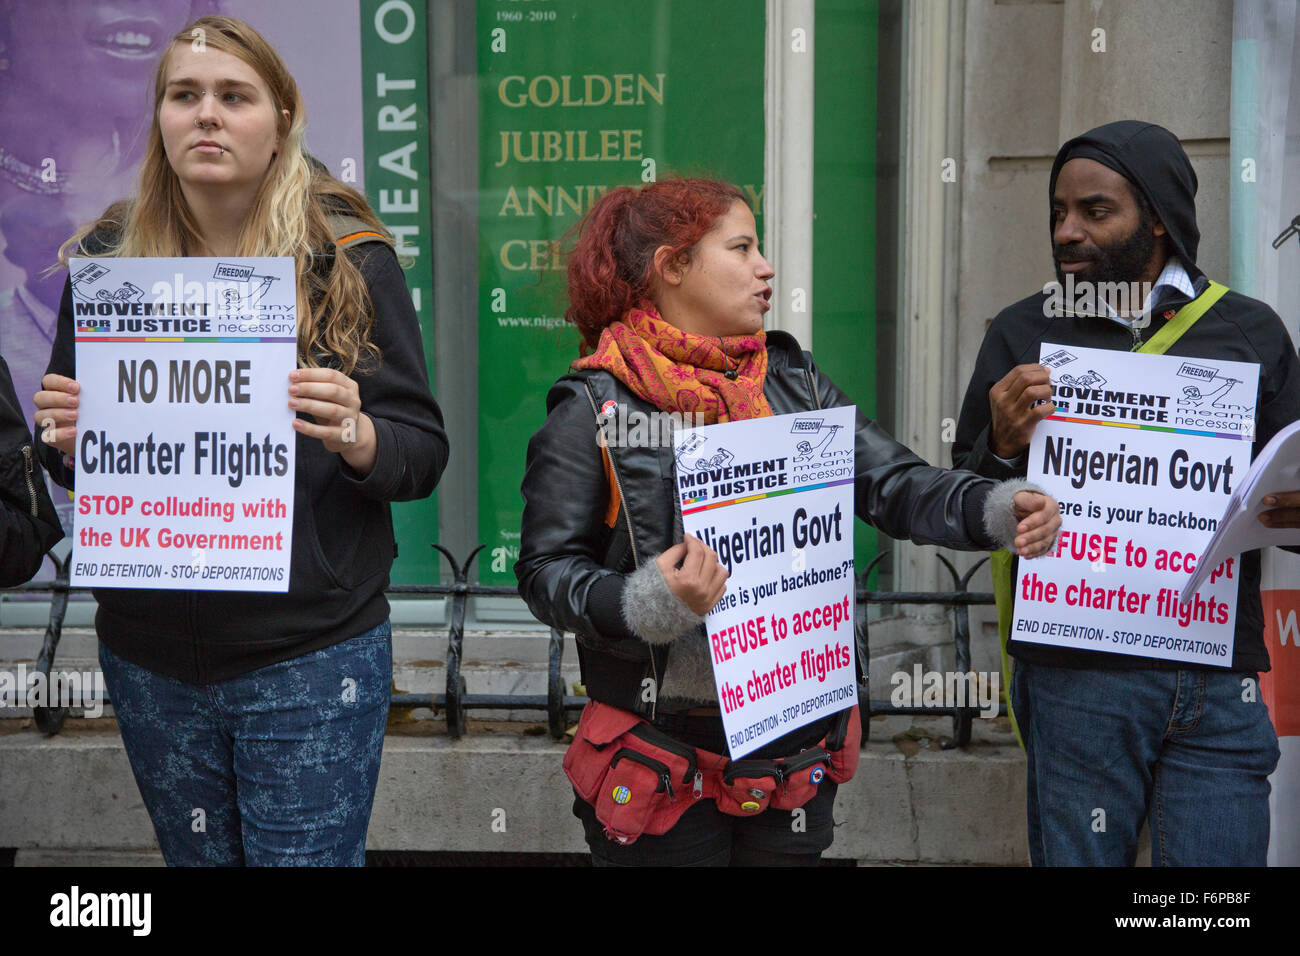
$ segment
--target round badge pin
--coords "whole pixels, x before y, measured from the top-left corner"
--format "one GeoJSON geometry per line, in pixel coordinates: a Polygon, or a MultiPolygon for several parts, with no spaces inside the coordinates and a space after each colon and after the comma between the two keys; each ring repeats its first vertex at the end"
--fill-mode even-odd
{"type": "Polygon", "coordinates": [[[615,803],[620,805],[624,805],[630,801],[632,795],[630,790],[626,787],[621,785],[614,788],[611,795],[615,803]]]}
{"type": "Polygon", "coordinates": [[[601,407],[601,413],[604,417],[609,418],[614,416],[618,404],[612,400],[606,400],[601,407]]]}
{"type": "Polygon", "coordinates": [[[817,785],[822,781],[825,772],[823,767],[817,766],[812,769],[809,780],[813,785],[817,785]]]}
{"type": "Polygon", "coordinates": [[[746,812],[750,813],[759,811],[762,807],[759,803],[751,801],[747,801],[741,804],[741,809],[746,812]]]}

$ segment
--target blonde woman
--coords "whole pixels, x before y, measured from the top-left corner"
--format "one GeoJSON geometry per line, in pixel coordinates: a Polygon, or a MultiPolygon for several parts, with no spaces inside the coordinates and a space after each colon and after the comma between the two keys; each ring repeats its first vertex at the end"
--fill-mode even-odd
{"type": "MultiPolygon", "coordinates": [[[[299,364],[285,385],[297,432],[293,550],[288,594],[97,589],[101,663],[130,761],[168,864],[361,864],[378,771],[391,684],[391,640],[385,589],[395,550],[388,501],[423,498],[432,492],[449,453],[440,413],[429,389],[416,317],[386,232],[361,195],[338,182],[303,153],[305,110],[296,85],[277,52],[250,26],[230,17],[200,17],[173,38],[155,70],[152,124],[135,198],[115,204],[65,245],[60,255],[125,256],[293,256],[297,263],[299,364]]],[[[71,290],[65,285],[54,350],[36,400],[38,425],[47,432],[44,461],[70,488],[80,389],[75,376],[71,290]]]]}

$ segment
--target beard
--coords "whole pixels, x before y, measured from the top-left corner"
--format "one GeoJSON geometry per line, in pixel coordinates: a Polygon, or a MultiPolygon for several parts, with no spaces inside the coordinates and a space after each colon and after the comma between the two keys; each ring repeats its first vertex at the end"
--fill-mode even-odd
{"type": "Polygon", "coordinates": [[[1083,260],[1090,263],[1087,267],[1072,274],[1074,285],[1084,282],[1095,284],[1104,283],[1135,283],[1139,281],[1156,248],[1156,239],[1151,230],[1153,220],[1144,214],[1134,232],[1126,238],[1106,246],[1052,245],[1057,280],[1064,287],[1066,283],[1066,274],[1061,267],[1062,261],[1070,262],[1083,260]]]}

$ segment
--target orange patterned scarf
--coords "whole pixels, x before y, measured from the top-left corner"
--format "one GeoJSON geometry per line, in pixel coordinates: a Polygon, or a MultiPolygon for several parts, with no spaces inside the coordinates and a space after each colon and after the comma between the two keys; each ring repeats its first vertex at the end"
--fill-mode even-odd
{"type": "Polygon", "coordinates": [[[763,392],[768,357],[763,330],[748,336],[708,337],[682,331],[663,320],[648,302],[642,308],[630,310],[624,318],[605,326],[595,352],[572,363],[572,370],[597,369],[608,371],[640,397],[664,412],[702,413],[707,424],[771,416],[771,410],[763,392]]]}

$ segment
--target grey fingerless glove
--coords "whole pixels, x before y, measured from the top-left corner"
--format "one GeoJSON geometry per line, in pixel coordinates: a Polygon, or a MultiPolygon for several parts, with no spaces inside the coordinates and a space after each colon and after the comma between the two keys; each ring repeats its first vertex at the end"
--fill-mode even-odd
{"type": "Polygon", "coordinates": [[[983,514],[983,526],[987,535],[1008,551],[1015,553],[1016,528],[1019,522],[1015,515],[1013,499],[1018,492],[1025,491],[1047,494],[1044,490],[1024,479],[1011,479],[997,484],[985,499],[983,514]]]}
{"type": "Polygon", "coordinates": [[[662,644],[669,643],[697,628],[704,620],[672,593],[656,561],[649,561],[627,577],[622,596],[622,616],[629,629],[639,638],[650,644],[662,644]]]}

